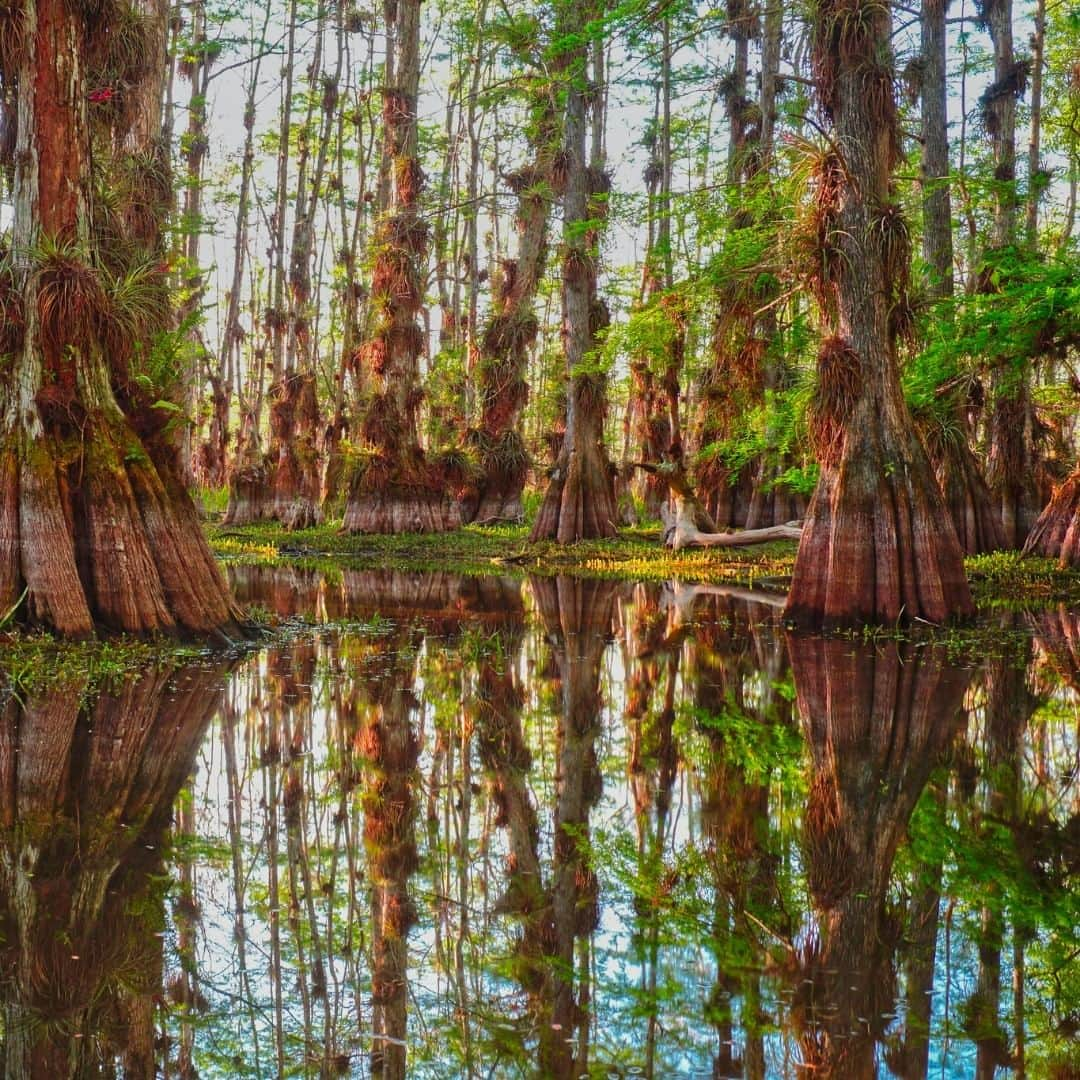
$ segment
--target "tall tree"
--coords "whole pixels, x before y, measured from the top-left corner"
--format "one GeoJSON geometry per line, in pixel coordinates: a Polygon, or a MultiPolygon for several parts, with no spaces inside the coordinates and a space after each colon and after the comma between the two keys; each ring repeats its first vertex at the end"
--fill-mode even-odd
{"type": "MultiPolygon", "coordinates": [[[[947,109],[947,77],[946,0],[923,0],[920,22],[921,50],[918,66],[922,107],[921,128],[922,244],[929,296],[935,301],[948,301],[954,294],[954,280],[951,197],[949,184],[950,166],[947,109]]],[[[927,447],[962,549],[971,556],[1005,547],[1004,534],[985,479],[969,443],[967,381],[958,379],[939,404],[945,415],[938,421],[927,424],[927,447]]]]}
{"type": "Polygon", "coordinates": [[[602,149],[594,127],[590,154],[588,108],[598,120],[605,101],[603,84],[590,78],[590,41],[587,31],[589,7],[574,0],[557,0],[556,11],[560,75],[564,100],[564,146],[560,167],[565,168],[565,193],[563,201],[562,340],[566,366],[567,396],[565,432],[532,533],[532,539],[554,539],[561,543],[616,535],[616,511],[612,476],[604,444],[603,424],[606,405],[606,376],[588,365],[599,331],[608,324],[608,311],[597,294],[599,232],[611,179],[602,167],[602,149]]]}
{"type": "Polygon", "coordinates": [[[908,230],[892,191],[891,174],[900,149],[890,49],[891,19],[888,8],[873,0],[819,0],[814,16],[813,53],[816,100],[834,129],[816,164],[814,213],[819,244],[814,282],[830,332],[820,344],[814,425],[822,470],[802,535],[787,605],[789,617],[814,625],[924,618],[936,622],[973,611],[960,548],[903,396],[896,353],[896,316],[907,305],[906,284],[910,254],[908,230]]]}
{"type": "Polygon", "coordinates": [[[503,258],[496,278],[492,306],[479,342],[479,358],[476,370],[480,422],[468,435],[480,458],[481,475],[471,515],[478,523],[517,520],[523,517],[522,495],[530,462],[520,428],[529,389],[524,377],[529,353],[540,327],[535,310],[536,295],[546,266],[550,211],[563,173],[554,167],[559,157],[561,128],[551,87],[532,51],[539,26],[532,27],[532,34],[522,36],[520,25],[507,28],[508,43],[520,45],[523,36],[533,47],[515,49],[529,68],[523,78],[527,88],[527,139],[532,160],[503,178],[517,198],[517,249],[513,258],[503,258]]]}
{"type": "Polygon", "coordinates": [[[112,236],[93,191],[95,157],[116,141],[116,125],[128,124],[122,86],[139,84],[142,57],[160,52],[163,21],[137,18],[123,2],[89,8],[67,0],[27,0],[21,11],[21,47],[5,54],[3,78],[18,97],[13,250],[3,276],[8,310],[19,310],[19,320],[6,320],[4,350],[12,356],[0,387],[4,434],[0,456],[0,596],[5,609],[26,600],[25,618],[68,635],[89,635],[95,626],[137,632],[178,628],[207,634],[234,623],[238,615],[202,534],[193,503],[181,484],[170,398],[177,380],[161,341],[171,320],[162,266],[144,261],[149,252],[138,245],[127,249],[112,236]],[[121,23],[127,28],[129,48],[117,55],[114,31],[121,23]]]}
{"type": "MultiPolygon", "coordinates": [[[[990,139],[994,166],[992,220],[987,256],[979,284],[984,291],[993,291],[1000,273],[1009,274],[1010,252],[1017,240],[1016,137],[1017,100],[1026,90],[1031,62],[1016,57],[1013,40],[1013,0],[983,0],[979,12],[990,32],[994,54],[994,80],[980,99],[984,124],[990,139]]],[[[989,450],[987,460],[987,476],[1000,515],[1005,544],[1011,548],[1022,547],[1040,511],[1035,488],[1035,415],[1031,399],[1029,359],[1020,355],[1002,363],[991,374],[992,400],[988,424],[989,450]]]]}
{"type": "Polygon", "coordinates": [[[460,525],[459,504],[447,495],[447,477],[420,446],[417,413],[424,397],[419,384],[419,360],[424,348],[424,334],[416,319],[423,306],[428,228],[420,212],[419,200],[424,180],[418,145],[418,97],[420,77],[420,0],[388,0],[383,7],[388,46],[383,95],[383,142],[378,195],[382,218],[375,235],[368,336],[363,348],[364,375],[370,387],[360,428],[362,455],[351,482],[343,525],[347,531],[364,533],[441,532],[460,525]]]}

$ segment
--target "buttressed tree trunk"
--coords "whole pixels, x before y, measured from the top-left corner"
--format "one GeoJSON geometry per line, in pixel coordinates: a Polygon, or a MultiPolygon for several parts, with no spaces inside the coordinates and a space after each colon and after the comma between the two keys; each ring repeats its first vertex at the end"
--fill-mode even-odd
{"type": "Polygon", "coordinates": [[[419,360],[425,339],[416,319],[423,305],[424,269],[428,229],[419,212],[419,197],[424,179],[418,152],[418,94],[420,71],[420,0],[389,0],[385,7],[388,36],[393,45],[383,97],[383,167],[386,214],[376,230],[371,292],[369,336],[363,347],[363,361],[370,391],[360,428],[362,456],[352,480],[344,517],[345,531],[365,533],[440,532],[460,526],[460,511],[456,501],[447,496],[447,485],[459,480],[428,460],[419,442],[417,415],[423,396],[419,383],[419,360]]]}
{"type": "Polygon", "coordinates": [[[898,131],[890,51],[891,20],[888,9],[874,0],[820,0],[816,11],[813,46],[816,92],[822,112],[833,121],[834,135],[821,154],[815,178],[815,226],[819,240],[813,282],[832,332],[820,344],[818,382],[811,423],[821,465],[821,476],[810,507],[798,553],[787,608],[788,617],[809,625],[855,624],[921,618],[936,622],[973,611],[959,544],[902,394],[895,346],[896,326],[908,307],[906,289],[910,250],[908,231],[892,189],[891,172],[898,155],[898,131]]]}
{"type": "Polygon", "coordinates": [[[1024,552],[1057,559],[1062,567],[1080,566],[1080,468],[1076,468],[1056,490],[1051,501],[1041,513],[1024,546],[1024,552]]]}
{"type": "MultiPolygon", "coordinates": [[[[594,224],[602,218],[610,180],[596,164],[589,165],[586,155],[588,76],[588,50],[585,41],[585,6],[575,0],[559,0],[558,15],[564,36],[575,43],[566,54],[564,144],[561,166],[566,170],[562,276],[563,338],[568,384],[566,430],[532,534],[532,539],[554,539],[561,543],[615,536],[617,519],[613,480],[603,442],[606,379],[601,373],[584,369],[599,332],[607,323],[609,314],[597,295],[598,232],[594,224]]],[[[591,108],[602,109],[602,93],[596,89],[591,108]]]]}
{"type": "Polygon", "coordinates": [[[810,894],[818,913],[818,934],[805,949],[793,1006],[803,1048],[804,1076],[844,1079],[876,1076],[875,1042],[883,1040],[895,1013],[895,980],[893,956],[899,934],[887,911],[893,862],[917,802],[934,765],[955,729],[971,671],[950,667],[939,651],[909,648],[895,644],[853,650],[850,642],[790,635],[788,641],[798,702],[815,766],[803,824],[806,873],[810,894]]]}
{"type": "MultiPolygon", "coordinates": [[[[923,0],[921,15],[921,54],[918,70],[922,108],[922,147],[921,170],[923,226],[923,255],[927,268],[927,287],[932,299],[944,299],[953,296],[954,282],[951,199],[949,185],[950,167],[947,110],[946,15],[947,0],[923,0]]],[[[927,448],[962,550],[969,556],[1003,548],[1004,534],[983,473],[970,445],[965,402],[958,387],[950,391],[946,404],[950,422],[940,431],[927,432],[927,448]]]]}
{"type": "Polygon", "coordinates": [[[235,624],[238,616],[200,528],[196,510],[181,482],[170,410],[162,407],[176,387],[157,384],[140,366],[170,319],[165,268],[141,262],[147,249],[135,240],[136,263],[124,265],[124,238],[116,239],[116,221],[92,217],[93,153],[115,143],[115,126],[127,123],[121,82],[138,82],[138,60],[154,50],[152,38],[123,51],[136,59],[135,71],[120,71],[111,44],[118,24],[132,35],[164,33],[161,21],[137,18],[123,2],[92,9],[68,0],[26,0],[20,7],[22,33],[16,55],[5,54],[4,83],[15,86],[18,104],[13,251],[2,275],[7,311],[2,349],[9,357],[0,389],[0,607],[7,611],[25,597],[24,618],[68,636],[88,636],[97,627],[134,632],[169,630],[212,633],[235,624]],[[106,86],[93,85],[102,76],[113,80],[106,86]]]}

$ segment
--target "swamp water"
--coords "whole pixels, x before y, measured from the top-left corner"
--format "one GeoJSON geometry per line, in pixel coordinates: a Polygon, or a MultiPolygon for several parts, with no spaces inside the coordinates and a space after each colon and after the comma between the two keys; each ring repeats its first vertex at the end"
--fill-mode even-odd
{"type": "Polygon", "coordinates": [[[323,623],[244,657],[152,672],[93,696],[65,683],[29,695],[7,690],[0,739],[0,946],[4,1070],[7,1077],[663,1077],[1078,1076],[1080,1017],[1080,616],[1010,616],[1018,643],[1007,655],[959,665],[939,646],[788,637],[773,606],[730,592],[568,578],[519,580],[344,570],[333,578],[294,568],[231,568],[241,601],[323,623]]]}

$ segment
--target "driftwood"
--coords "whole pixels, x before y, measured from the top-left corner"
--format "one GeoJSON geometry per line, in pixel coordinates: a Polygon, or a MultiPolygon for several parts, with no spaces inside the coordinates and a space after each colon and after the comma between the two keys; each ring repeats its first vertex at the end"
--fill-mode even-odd
{"type": "Polygon", "coordinates": [[[696,497],[681,466],[666,463],[660,466],[639,463],[638,467],[664,478],[668,483],[670,499],[661,512],[665,527],[665,545],[675,550],[691,547],[734,547],[749,546],[787,539],[799,540],[802,533],[802,521],[794,521],[781,525],[731,532],[720,532],[708,527],[711,523],[696,497]]]}

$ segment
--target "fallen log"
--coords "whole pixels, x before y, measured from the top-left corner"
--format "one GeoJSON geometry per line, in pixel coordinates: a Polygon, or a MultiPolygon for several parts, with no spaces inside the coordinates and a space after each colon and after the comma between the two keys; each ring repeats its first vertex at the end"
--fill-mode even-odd
{"type": "Polygon", "coordinates": [[[665,526],[664,544],[676,551],[690,547],[732,547],[751,546],[781,540],[799,540],[802,533],[802,521],[792,521],[782,525],[731,532],[719,532],[701,526],[712,524],[697,499],[681,465],[666,462],[659,466],[646,463],[635,463],[637,467],[661,477],[667,481],[669,492],[669,501],[661,511],[665,526]]]}
{"type": "Polygon", "coordinates": [[[802,531],[802,522],[794,521],[781,525],[730,532],[719,532],[703,531],[698,527],[693,500],[685,498],[673,489],[670,509],[665,516],[665,544],[675,551],[690,547],[736,547],[757,545],[779,540],[800,539],[802,531]]]}

